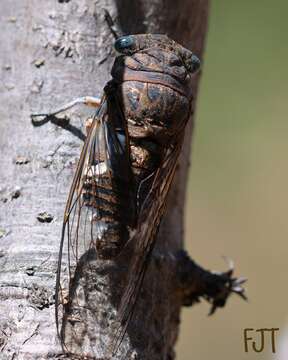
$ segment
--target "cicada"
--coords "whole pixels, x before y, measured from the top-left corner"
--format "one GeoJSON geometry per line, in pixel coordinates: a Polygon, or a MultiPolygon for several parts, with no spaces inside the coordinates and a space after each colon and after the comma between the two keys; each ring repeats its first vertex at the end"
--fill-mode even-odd
{"type": "MultiPolygon", "coordinates": [[[[91,260],[91,256],[103,263],[115,260],[132,244],[133,250],[124,292],[116,312],[116,329],[113,344],[107,344],[107,352],[115,353],[121,343],[131,317],[150,257],[154,247],[158,228],[164,213],[167,197],[175,172],[184,136],[185,128],[190,117],[192,97],[191,88],[191,79],[199,68],[200,62],[197,56],[165,35],[153,34],[123,35],[115,40],[114,47],[118,53],[111,72],[112,79],[105,85],[102,98],[84,97],[72,102],[52,115],[68,108],[80,102],[97,107],[84,144],[67,201],[64,217],[57,275],[56,292],[56,321],[61,340],[65,347],[65,332],[62,321],[85,322],[82,312],[71,315],[72,299],[75,294],[81,266],[91,260]],[[63,262],[68,266],[67,276],[63,262]],[[64,262],[64,253],[68,256],[64,262]]],[[[78,302],[79,307],[85,308],[85,295],[78,302]]]]}

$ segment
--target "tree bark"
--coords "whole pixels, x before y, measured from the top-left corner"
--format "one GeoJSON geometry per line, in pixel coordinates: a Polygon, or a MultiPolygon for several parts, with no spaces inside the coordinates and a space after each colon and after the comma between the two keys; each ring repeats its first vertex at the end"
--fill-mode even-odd
{"type": "MultiPolygon", "coordinates": [[[[164,33],[202,57],[204,42],[207,26],[208,0],[136,0],[98,0],[94,2],[86,0],[60,0],[52,2],[41,0],[11,0],[0,4],[2,29],[0,34],[1,52],[1,111],[0,131],[1,165],[0,220],[0,359],[47,359],[60,358],[63,352],[56,337],[54,314],[55,275],[63,213],[68,192],[84,137],[83,122],[88,113],[82,108],[69,112],[69,122],[64,120],[57,123],[31,124],[30,113],[51,110],[77,97],[86,95],[101,96],[102,88],[110,77],[110,71],[113,61],[113,38],[105,22],[102,9],[107,8],[113,17],[118,17],[120,26],[124,33],[164,33]]],[[[177,294],[175,276],[177,264],[176,253],[183,248],[183,219],[186,183],[193,123],[191,119],[186,132],[186,138],[173,187],[170,194],[167,213],[162,221],[155,251],[147,272],[140,298],[119,355],[114,359],[173,359],[175,355],[173,350],[178,332],[179,317],[182,300],[177,294]]],[[[98,358],[102,356],[101,342],[89,338],[89,332],[85,344],[89,343],[87,354],[98,358]]],[[[98,309],[109,312],[113,304],[95,303],[98,309]]],[[[74,351],[80,355],[84,344],[73,344],[74,351]]],[[[196,98],[199,75],[193,82],[194,100],[196,98]]],[[[103,330],[104,337],[109,337],[109,328],[103,330]]]]}

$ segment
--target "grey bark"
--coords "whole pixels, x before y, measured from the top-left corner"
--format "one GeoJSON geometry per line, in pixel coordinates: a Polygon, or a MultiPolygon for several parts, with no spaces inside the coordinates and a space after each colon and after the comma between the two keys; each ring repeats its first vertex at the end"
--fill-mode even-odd
{"type": "MultiPolygon", "coordinates": [[[[0,166],[1,191],[0,200],[0,359],[49,359],[58,358],[63,354],[56,335],[54,316],[54,302],[55,274],[63,212],[69,188],[84,136],[83,121],[89,113],[82,108],[69,112],[70,124],[63,121],[57,124],[48,122],[42,126],[32,126],[29,113],[52,109],[76,97],[86,95],[100,96],[103,87],[110,76],[110,71],[113,60],[113,38],[104,20],[102,8],[107,8],[114,17],[118,16],[120,25],[124,33],[165,33],[200,56],[202,55],[207,24],[208,0],[140,0],[136,1],[120,0],[98,0],[93,2],[86,0],[47,1],[41,0],[1,1],[0,9],[1,27],[0,40],[1,48],[0,147],[1,151],[0,166]]],[[[140,300],[118,358],[133,359],[174,359],[174,346],[177,338],[181,300],[177,293],[175,277],[176,261],[175,255],[183,246],[183,211],[193,123],[191,119],[187,129],[187,135],[175,181],[170,196],[167,213],[162,222],[156,248],[144,282],[140,300]]],[[[92,339],[88,330],[82,344],[73,344],[73,350],[80,355],[84,346],[88,353],[98,357],[102,352],[99,339],[92,339]]],[[[99,310],[109,312],[113,305],[108,303],[95,303],[99,310]]],[[[103,337],[109,339],[109,327],[103,330],[103,337]]],[[[198,76],[193,84],[196,99],[198,76]]],[[[102,281],[116,282],[113,277],[102,281]]]]}

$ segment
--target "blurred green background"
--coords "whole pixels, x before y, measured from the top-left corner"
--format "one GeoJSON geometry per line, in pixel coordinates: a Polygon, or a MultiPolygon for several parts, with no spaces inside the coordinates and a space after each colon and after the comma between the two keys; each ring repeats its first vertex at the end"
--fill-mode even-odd
{"type": "Polygon", "coordinates": [[[210,307],[205,303],[183,310],[181,328],[177,349],[178,360],[220,360],[288,359],[288,355],[281,357],[281,344],[285,336],[285,326],[288,322],[287,260],[288,256],[288,196],[287,192],[288,176],[287,162],[288,138],[287,108],[288,60],[287,34],[288,0],[271,1],[263,0],[245,1],[217,0],[211,2],[210,22],[199,97],[198,101],[191,170],[187,196],[186,231],[186,245],[192,257],[203,266],[210,269],[224,270],[226,265],[221,256],[226,255],[234,260],[237,274],[248,277],[247,289],[249,304],[233,295],[224,310],[219,309],[213,317],[206,317],[210,307]],[[270,338],[266,337],[266,350],[261,353],[252,352],[251,345],[249,354],[244,352],[243,329],[248,328],[281,328],[276,338],[276,354],[271,353],[270,338]]]}

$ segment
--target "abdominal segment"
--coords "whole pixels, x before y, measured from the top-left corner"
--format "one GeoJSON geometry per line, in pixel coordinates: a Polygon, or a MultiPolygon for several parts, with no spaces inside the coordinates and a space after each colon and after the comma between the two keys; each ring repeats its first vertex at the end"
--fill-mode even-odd
{"type": "Polygon", "coordinates": [[[127,184],[116,177],[112,177],[107,170],[104,162],[100,162],[97,166],[97,172],[90,168],[83,178],[83,185],[82,196],[83,204],[89,211],[89,218],[90,228],[88,225],[87,230],[90,234],[91,241],[96,248],[97,256],[101,259],[112,259],[117,256],[129,238],[129,231],[134,225],[131,213],[127,207],[127,184]]]}

